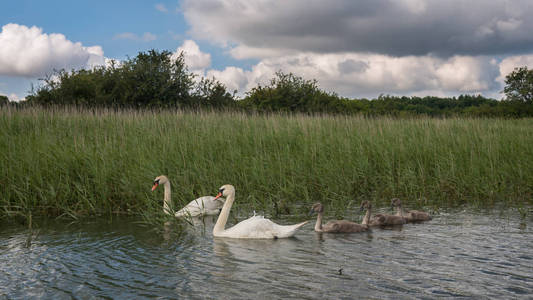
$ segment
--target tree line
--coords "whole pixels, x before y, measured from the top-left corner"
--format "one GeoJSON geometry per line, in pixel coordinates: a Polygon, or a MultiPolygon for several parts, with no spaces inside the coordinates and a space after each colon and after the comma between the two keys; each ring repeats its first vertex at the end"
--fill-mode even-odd
{"type": "MultiPolygon", "coordinates": [[[[414,116],[418,115],[437,116],[512,117],[533,117],[533,71],[523,67],[516,69],[506,77],[505,98],[499,101],[478,95],[462,95],[458,97],[415,97],[381,95],[375,99],[350,99],[319,89],[317,80],[308,80],[293,74],[278,71],[268,84],[256,86],[246,93],[242,99],[236,98],[236,92],[231,92],[221,83],[213,78],[195,79],[196,75],[189,71],[185,63],[183,53],[174,58],[169,51],[150,50],[120,63],[112,62],[107,66],[103,66],[88,70],[55,71],[51,76],[41,79],[42,84],[21,103],[10,105],[27,106],[70,106],[128,108],[227,109],[260,112],[317,113],[342,114],[360,114],[370,116],[388,115],[393,116],[414,116]]],[[[10,104],[7,97],[0,95],[0,105],[10,104]]]]}

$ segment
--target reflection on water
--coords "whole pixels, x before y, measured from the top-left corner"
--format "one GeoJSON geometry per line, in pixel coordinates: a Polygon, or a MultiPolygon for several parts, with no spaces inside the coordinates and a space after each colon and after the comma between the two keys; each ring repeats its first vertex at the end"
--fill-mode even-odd
{"type": "Polygon", "coordinates": [[[502,213],[476,213],[462,211],[441,214],[425,224],[409,224],[399,227],[354,234],[323,234],[314,232],[312,222],[304,227],[294,238],[274,240],[241,240],[218,238],[213,239],[211,232],[216,218],[193,219],[194,227],[186,226],[186,233],[176,234],[176,225],[171,223],[158,230],[141,226],[131,220],[95,220],[91,222],[67,224],[56,222],[45,224],[34,230],[3,224],[0,231],[0,298],[50,298],[57,299],[102,297],[107,298],[144,298],[289,299],[322,299],[387,298],[401,299],[446,297],[528,299],[533,292],[533,244],[532,217],[522,217],[513,211],[502,213]]]}

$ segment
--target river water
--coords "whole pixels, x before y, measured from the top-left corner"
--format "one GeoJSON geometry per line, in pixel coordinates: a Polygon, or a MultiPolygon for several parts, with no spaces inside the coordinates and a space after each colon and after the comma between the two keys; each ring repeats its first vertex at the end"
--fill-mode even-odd
{"type": "MultiPolygon", "coordinates": [[[[502,212],[461,210],[442,212],[426,223],[405,225],[400,228],[384,229],[376,228],[369,233],[347,234],[318,234],[313,231],[313,221],[303,227],[294,238],[273,240],[240,240],[212,238],[213,219],[207,218],[179,234],[175,225],[156,230],[127,218],[116,220],[101,219],[72,223],[54,221],[42,222],[37,229],[30,230],[19,226],[3,224],[0,230],[0,299],[96,299],[103,298],[126,299],[160,298],[165,299],[431,299],[437,298],[494,299],[533,299],[533,211],[522,217],[516,210],[510,209],[502,212]]],[[[278,223],[286,224],[292,221],[279,218],[278,223]]]]}

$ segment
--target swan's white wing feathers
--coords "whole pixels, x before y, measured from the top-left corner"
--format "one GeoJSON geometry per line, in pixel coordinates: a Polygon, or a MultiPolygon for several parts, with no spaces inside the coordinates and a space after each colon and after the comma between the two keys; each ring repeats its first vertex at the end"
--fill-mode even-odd
{"type": "Polygon", "coordinates": [[[212,196],[205,196],[197,199],[193,200],[179,211],[175,213],[175,217],[185,217],[190,216],[194,217],[204,215],[214,215],[218,214],[224,203],[225,199],[221,198],[214,200],[216,198],[212,196]]]}
{"type": "Polygon", "coordinates": [[[224,230],[224,233],[220,236],[226,237],[237,238],[266,239],[285,238],[294,235],[297,229],[307,223],[307,221],[296,225],[279,225],[268,219],[266,219],[262,216],[255,215],[240,222],[231,228],[224,230]]]}

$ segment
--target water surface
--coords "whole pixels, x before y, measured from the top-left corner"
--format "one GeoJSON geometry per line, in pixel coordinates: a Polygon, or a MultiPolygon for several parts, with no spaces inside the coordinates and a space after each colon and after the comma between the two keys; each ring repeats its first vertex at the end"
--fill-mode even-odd
{"type": "MultiPolygon", "coordinates": [[[[158,230],[140,225],[132,219],[108,220],[99,219],[86,222],[69,223],[61,222],[41,222],[38,229],[29,230],[19,226],[2,224],[0,231],[0,298],[12,299],[29,298],[70,299],[112,298],[135,299],[149,298],[212,299],[353,299],[357,298],[430,299],[446,297],[472,299],[496,298],[501,299],[531,299],[533,295],[533,223],[532,212],[524,219],[514,210],[499,212],[474,212],[466,210],[438,214],[432,221],[421,224],[409,224],[393,229],[373,229],[371,233],[348,234],[320,234],[313,232],[313,221],[305,226],[294,238],[274,240],[240,240],[212,238],[213,220],[208,218],[179,234],[174,226],[158,230]]],[[[280,219],[277,223],[288,224],[290,220],[280,219]]]]}

